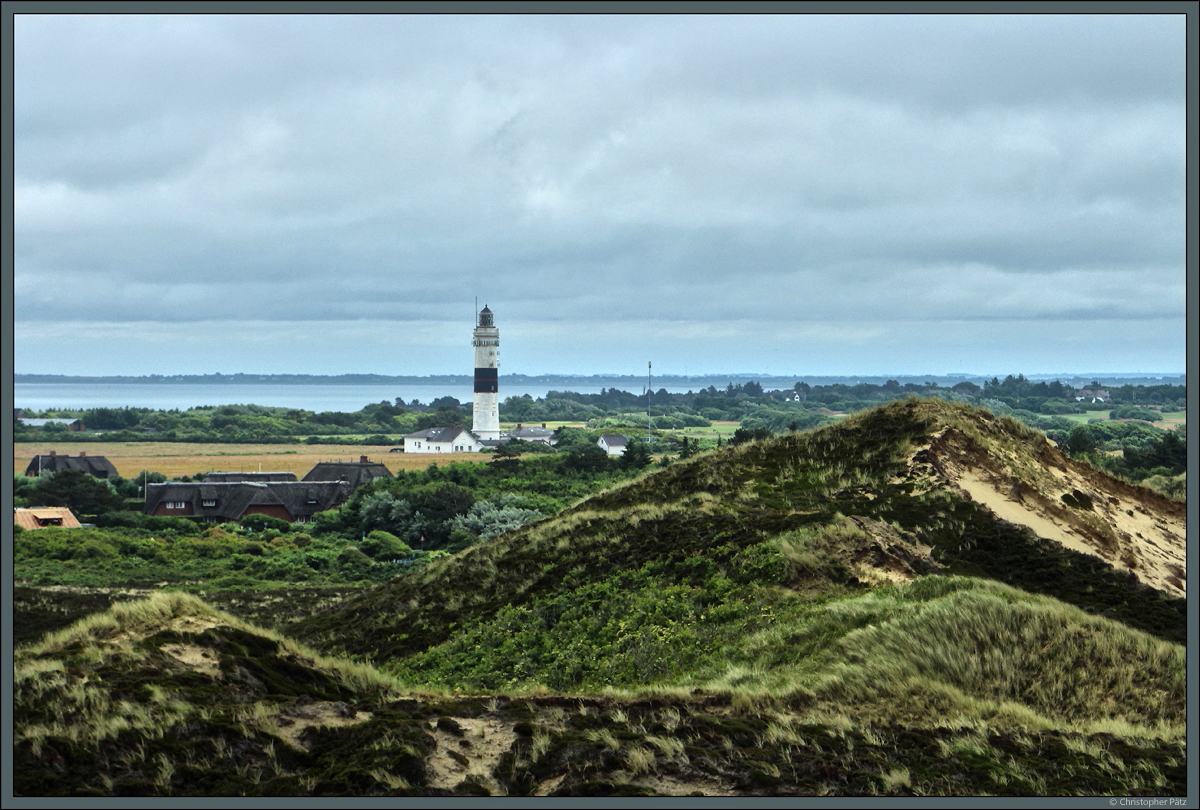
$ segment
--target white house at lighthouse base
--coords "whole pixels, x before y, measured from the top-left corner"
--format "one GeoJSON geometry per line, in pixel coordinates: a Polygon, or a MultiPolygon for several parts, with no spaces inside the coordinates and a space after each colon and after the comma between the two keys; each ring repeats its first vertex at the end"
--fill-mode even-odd
{"type": "Polygon", "coordinates": [[[478,452],[486,446],[478,437],[463,428],[435,427],[408,434],[403,438],[405,453],[471,453],[478,452]]]}

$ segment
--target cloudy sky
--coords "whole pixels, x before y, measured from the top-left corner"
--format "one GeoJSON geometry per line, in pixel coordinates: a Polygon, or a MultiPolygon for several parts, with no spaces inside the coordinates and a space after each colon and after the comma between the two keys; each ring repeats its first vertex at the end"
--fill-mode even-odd
{"type": "Polygon", "coordinates": [[[651,359],[657,374],[744,372],[784,374],[1183,372],[1185,356],[1185,19],[1176,16],[20,16],[15,19],[15,370],[19,373],[120,374],[243,372],[424,374],[469,373],[475,297],[497,314],[503,373],[641,373],[651,359]]]}

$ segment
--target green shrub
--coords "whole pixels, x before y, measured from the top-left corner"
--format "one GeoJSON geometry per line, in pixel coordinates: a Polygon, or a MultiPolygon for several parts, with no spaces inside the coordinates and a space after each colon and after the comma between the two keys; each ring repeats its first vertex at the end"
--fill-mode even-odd
{"type": "Polygon", "coordinates": [[[259,532],[267,530],[273,530],[279,532],[287,532],[291,530],[291,524],[284,520],[270,516],[261,514],[253,514],[245,516],[240,520],[239,525],[252,531],[259,532]]]}
{"type": "Polygon", "coordinates": [[[88,559],[92,560],[105,559],[114,559],[119,557],[117,550],[109,543],[96,539],[89,539],[84,542],[74,554],[74,559],[88,559]]]}
{"type": "Polygon", "coordinates": [[[1161,415],[1154,411],[1144,408],[1133,406],[1119,406],[1111,411],[1108,418],[1111,420],[1126,419],[1132,419],[1146,421],[1161,421],[1161,415]]]}
{"type": "Polygon", "coordinates": [[[355,547],[347,547],[338,554],[337,561],[341,568],[344,575],[352,579],[360,579],[366,577],[374,563],[371,558],[355,547]]]}
{"type": "Polygon", "coordinates": [[[372,530],[357,547],[365,554],[375,560],[390,559],[409,556],[413,552],[410,547],[394,535],[382,530],[372,530]]]}

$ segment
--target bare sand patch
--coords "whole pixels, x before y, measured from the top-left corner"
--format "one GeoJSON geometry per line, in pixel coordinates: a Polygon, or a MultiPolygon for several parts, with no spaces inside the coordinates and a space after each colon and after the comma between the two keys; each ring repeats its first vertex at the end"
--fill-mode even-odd
{"type": "Polygon", "coordinates": [[[219,677],[220,669],[219,663],[211,650],[197,645],[183,644],[167,644],[160,647],[163,651],[185,665],[197,671],[214,678],[219,677]]]}
{"type": "Polygon", "coordinates": [[[1029,455],[1025,474],[1006,461],[989,456],[968,437],[952,428],[940,433],[926,450],[934,457],[933,470],[948,485],[960,489],[999,518],[1031,529],[1035,534],[1073,550],[1101,558],[1115,568],[1134,573],[1140,581],[1173,596],[1186,597],[1186,510],[1183,504],[1173,502],[1146,489],[1121,482],[1069,458],[1049,446],[1029,455]],[[1028,473],[1030,468],[1050,474],[1028,473]]]}
{"type": "Polygon", "coordinates": [[[347,726],[365,722],[372,718],[372,712],[357,711],[349,707],[345,703],[332,701],[301,702],[281,709],[272,716],[278,728],[275,735],[296,749],[308,750],[301,738],[306,730],[310,728],[347,726]]]}
{"type": "Polygon", "coordinates": [[[699,793],[705,796],[729,796],[740,795],[728,785],[715,777],[699,774],[687,779],[682,779],[667,775],[656,774],[652,776],[647,776],[631,779],[630,783],[644,786],[652,789],[661,794],[668,796],[687,796],[699,793]]]}
{"type": "Polygon", "coordinates": [[[971,496],[972,500],[986,507],[1001,519],[1029,527],[1040,537],[1054,540],[1069,548],[1083,553],[1096,554],[1098,549],[1076,537],[1071,537],[1071,530],[1042,515],[1035,509],[1001,492],[995,484],[988,481],[979,472],[972,470],[962,470],[955,483],[971,496]]]}
{"type": "Polygon", "coordinates": [[[451,718],[462,731],[460,735],[438,728],[437,721],[433,720],[430,730],[438,745],[427,761],[430,787],[452,789],[469,775],[474,774],[480,783],[488,786],[494,796],[505,792],[490,776],[503,753],[509,751],[516,736],[512,728],[493,717],[487,716],[480,718],[451,718]]]}

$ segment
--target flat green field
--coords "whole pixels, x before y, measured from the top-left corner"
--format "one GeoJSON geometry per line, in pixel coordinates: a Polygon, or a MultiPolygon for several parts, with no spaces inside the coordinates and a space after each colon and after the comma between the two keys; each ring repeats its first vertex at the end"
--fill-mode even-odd
{"type": "MultiPolygon", "coordinates": [[[[1165,429],[1174,429],[1186,422],[1186,411],[1161,411],[1162,420],[1152,423],[1156,426],[1165,429]]],[[[1065,417],[1080,424],[1085,424],[1093,420],[1107,420],[1112,410],[1101,410],[1099,411],[1090,411],[1078,414],[1066,414],[1065,417]]]]}
{"type": "Polygon", "coordinates": [[[1111,411],[1105,410],[1103,411],[1091,411],[1075,414],[1064,414],[1065,417],[1080,424],[1085,424],[1092,420],[1100,419],[1101,420],[1107,420],[1110,412],[1111,411]]]}
{"type": "Polygon", "coordinates": [[[739,423],[735,421],[714,421],[710,427],[688,427],[670,431],[672,435],[686,436],[690,438],[707,439],[714,439],[718,437],[728,439],[739,428],[739,423]]]}

